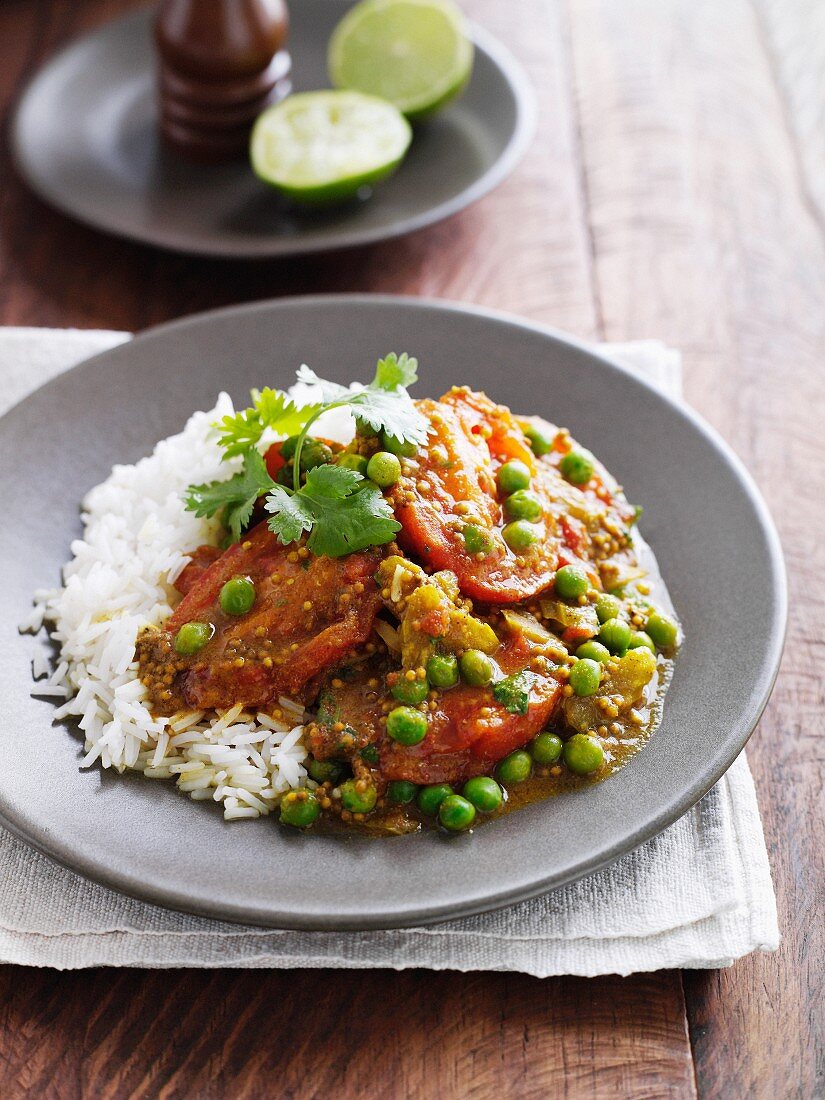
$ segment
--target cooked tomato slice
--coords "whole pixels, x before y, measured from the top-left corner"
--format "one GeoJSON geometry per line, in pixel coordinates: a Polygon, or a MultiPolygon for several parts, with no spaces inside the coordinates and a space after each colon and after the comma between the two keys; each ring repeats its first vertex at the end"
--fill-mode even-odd
{"type": "Polygon", "coordinates": [[[239,702],[248,707],[266,707],[282,695],[307,699],[317,678],[369,638],[381,598],[373,577],[380,559],[379,552],[363,552],[336,559],[306,555],[297,545],[283,546],[263,522],[206,568],[191,586],[163,632],[146,633],[139,644],[141,672],[156,703],[168,710],[180,702],[187,707],[225,709],[239,702]],[[255,587],[255,602],[250,612],[240,616],[225,615],[220,606],[219,594],[226,581],[237,575],[250,577],[255,587]],[[172,644],[179,627],[191,621],[211,623],[215,634],[202,650],[189,658],[176,654],[172,644]],[[170,692],[164,704],[164,691],[170,692]]]}
{"type": "Polygon", "coordinates": [[[440,398],[441,403],[450,405],[457,410],[465,421],[470,423],[472,433],[485,439],[496,469],[501,464],[514,458],[522,461],[533,471],[536,461],[531,447],[513,415],[506,406],[496,405],[486,394],[463,387],[455,387],[440,398]]]}
{"type": "Polygon", "coordinates": [[[204,545],[199,547],[191,553],[189,562],[180,573],[174,583],[174,587],[184,596],[195,586],[208,568],[221,556],[222,552],[219,547],[204,545]]]}
{"type": "Polygon", "coordinates": [[[281,453],[281,448],[284,441],[279,441],[272,444],[267,450],[264,456],[265,466],[270,477],[275,480],[277,474],[286,463],[281,453]]]}
{"type": "MultiPolygon", "coordinates": [[[[552,675],[535,673],[531,676],[528,708],[525,714],[513,713],[493,697],[490,687],[482,688],[461,684],[440,694],[435,712],[430,712],[428,732],[424,741],[414,746],[403,746],[385,736],[380,749],[380,770],[388,780],[403,779],[421,784],[460,781],[471,776],[489,772],[495,764],[514,750],[522,747],[544,728],[561,702],[563,685],[552,675]]],[[[526,669],[531,661],[519,638],[505,644],[496,655],[496,660],[508,677],[526,669]]]]}
{"type": "MultiPolygon", "coordinates": [[[[627,501],[616,481],[600,463],[594,459],[594,472],[590,481],[583,485],[571,484],[560,472],[559,465],[565,454],[577,445],[566,432],[561,432],[540,418],[532,417],[528,420],[549,437],[555,436],[553,449],[537,461],[534,485],[539,487],[545,505],[554,519],[559,538],[558,566],[577,565],[586,571],[594,587],[602,587],[603,553],[599,553],[593,536],[600,534],[620,539],[635,520],[635,510],[627,501]]],[[[564,635],[564,641],[571,642],[577,640],[564,635]]],[[[611,556],[616,557],[616,549],[611,556]]]]}
{"type": "MultiPolygon", "coordinates": [[[[585,485],[573,487],[576,491],[586,496],[591,494],[614,511],[617,519],[627,526],[634,518],[635,509],[628,503],[615,480],[606,468],[593,455],[594,473],[590,481],[585,485]]],[[[581,449],[566,431],[562,431],[542,418],[534,416],[520,418],[521,422],[531,425],[540,430],[545,437],[553,439],[553,447],[537,462],[539,470],[549,467],[558,469],[564,455],[575,449],[581,449]]]]}
{"type": "MultiPolygon", "coordinates": [[[[427,737],[416,746],[403,746],[390,739],[385,732],[383,704],[387,698],[382,674],[372,665],[351,674],[337,673],[337,688],[328,684],[322,692],[317,723],[310,730],[310,748],[318,758],[347,754],[339,748],[341,723],[358,734],[358,744],[375,743],[379,748],[379,772],[385,780],[405,779],[416,783],[459,782],[474,775],[488,773],[498,761],[533,738],[553,716],[562,698],[561,684],[552,674],[534,674],[531,681],[528,708],[525,714],[512,713],[494,699],[490,686],[482,688],[461,684],[440,694],[435,711],[430,712],[427,737]]],[[[513,638],[496,653],[496,661],[508,676],[526,669],[532,661],[529,647],[519,638],[513,638]]]]}
{"type": "Polygon", "coordinates": [[[487,603],[507,604],[531,597],[551,585],[557,565],[558,545],[554,517],[549,513],[536,524],[538,540],[532,547],[516,554],[505,543],[501,534],[505,521],[497,495],[495,474],[502,461],[516,456],[535,470],[535,461],[525,439],[511,415],[482,395],[459,389],[440,401],[420,400],[417,407],[429,420],[432,431],[428,447],[415,458],[411,474],[403,477],[395,493],[397,521],[403,526],[398,540],[427,568],[453,570],[464,594],[487,603]],[[478,536],[487,541],[486,551],[479,550],[478,536]],[[466,541],[469,528],[474,539],[466,541]]]}

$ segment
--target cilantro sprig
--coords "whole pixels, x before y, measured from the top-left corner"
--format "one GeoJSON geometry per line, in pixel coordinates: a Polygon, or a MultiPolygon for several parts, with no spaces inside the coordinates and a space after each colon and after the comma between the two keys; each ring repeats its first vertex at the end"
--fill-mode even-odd
{"type": "Polygon", "coordinates": [[[308,549],[315,554],[336,557],[391,541],[400,528],[387,501],[376,487],[366,484],[362,474],[348,468],[325,464],[311,469],[307,474],[306,482],[299,490],[292,492],[281,486],[275,486],[268,495],[264,506],[271,515],[269,526],[284,545],[296,541],[305,532],[309,532],[308,549]]]}
{"type": "Polygon", "coordinates": [[[378,361],[374,380],[361,390],[351,390],[339,384],[321,379],[307,365],[301,365],[296,376],[301,383],[320,387],[323,403],[307,420],[297,440],[294,457],[294,488],[297,493],[300,487],[300,461],[301,451],[311,425],[325,412],[340,408],[350,408],[356,416],[376,431],[382,431],[402,441],[424,445],[429,430],[427,421],[417,409],[406,388],[417,381],[417,360],[403,353],[400,357],[392,353],[378,361]]]}
{"type": "Polygon", "coordinates": [[[231,533],[233,541],[239,541],[243,529],[251,517],[256,501],[263,495],[275,487],[275,483],[269,475],[263,457],[256,449],[250,448],[243,454],[243,469],[227,480],[189,486],[184,498],[187,509],[194,512],[197,517],[211,517],[217,514],[231,533]]]}
{"type": "Polygon", "coordinates": [[[218,442],[224,451],[224,460],[243,454],[258,444],[265,430],[270,427],[287,437],[301,430],[309,418],[323,407],[319,404],[299,406],[285,393],[265,387],[264,390],[251,390],[252,407],[232,415],[227,415],[216,425],[221,433],[218,442]]]}
{"type": "Polygon", "coordinates": [[[301,485],[301,452],[313,424],[327,411],[348,407],[358,420],[401,441],[424,445],[429,427],[406,390],[417,380],[417,359],[392,353],[378,361],[374,378],[367,386],[355,390],[320,378],[305,365],[296,373],[299,381],[319,388],[321,401],[299,407],[286,393],[268,388],[252,391],[252,407],[222,419],[216,426],[225,459],[243,457],[243,469],[227,480],[189,487],[185,496],[186,507],[202,518],[218,515],[236,542],[252,515],[256,501],[265,494],[269,526],[285,546],[308,534],[307,547],[316,554],[335,557],[391,541],[400,527],[382,493],[355,470],[328,464],[312,468],[301,485]],[[295,436],[292,487],[274,483],[258,448],[268,427],[285,436],[295,436]]]}

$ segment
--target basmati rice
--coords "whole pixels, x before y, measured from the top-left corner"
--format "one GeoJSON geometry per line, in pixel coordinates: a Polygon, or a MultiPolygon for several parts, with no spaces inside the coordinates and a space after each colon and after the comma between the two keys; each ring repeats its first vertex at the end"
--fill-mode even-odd
{"type": "MultiPolygon", "coordinates": [[[[65,566],[62,589],[35,592],[35,608],[19,629],[37,633],[45,622],[60,650],[58,664],[47,680],[33,686],[33,694],[67,700],[55,712],[55,718],[76,718],[85,736],[84,768],[98,761],[106,768],[137,770],[148,778],[175,779],[178,789],[198,800],[211,799],[222,804],[226,820],[254,818],[271,813],[287,790],[311,784],[304,766],[303,706],[283,698],[272,714],[250,714],[238,705],[223,713],[191,712],[156,718],[151,715],[135,658],[135,638],[144,627],[162,625],[180,598],[171,585],[188,561],[187,553],[203,543],[215,543],[222,532],[217,521],[200,519],[184,509],[182,494],[188,485],[230,476],[239,466],[239,460],[223,461],[213,423],[234,411],[228,395],[221,394],[214,409],[193,414],[182,433],[161,441],[150,456],[133,465],[116,465],[108,479],[91,491],[83,503],[84,537],[72,543],[72,560],[65,566]]],[[[338,410],[322,425],[325,436],[346,441],[353,435],[353,421],[347,410],[338,410]]],[[[40,679],[49,672],[42,649],[33,659],[33,678],[40,679]]],[[[298,400],[313,400],[312,387],[301,386],[298,400]]]]}

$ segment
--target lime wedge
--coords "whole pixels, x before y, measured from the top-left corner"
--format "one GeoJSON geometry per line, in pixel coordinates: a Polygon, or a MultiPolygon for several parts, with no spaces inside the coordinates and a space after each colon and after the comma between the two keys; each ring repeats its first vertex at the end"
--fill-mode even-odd
{"type": "Polygon", "coordinates": [[[403,159],[411,140],[411,128],[401,113],[389,102],[354,91],[320,91],[293,95],[264,111],[256,121],[251,135],[250,157],[253,170],[263,180],[298,202],[316,205],[342,201],[355,196],[361,188],[372,185],[388,176],[403,159]]]}
{"type": "Polygon", "coordinates": [[[328,66],[332,83],[337,87],[354,89],[389,100],[409,118],[418,119],[431,114],[457,95],[468,82],[472,70],[473,48],[461,10],[450,0],[362,0],[344,16],[332,34],[328,52],[328,66]]]}

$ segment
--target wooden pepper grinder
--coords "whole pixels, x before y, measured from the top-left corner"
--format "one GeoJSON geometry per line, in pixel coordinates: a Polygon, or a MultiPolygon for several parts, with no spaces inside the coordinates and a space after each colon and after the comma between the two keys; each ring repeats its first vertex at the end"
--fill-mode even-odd
{"type": "Polygon", "coordinates": [[[155,38],[159,56],[159,79],[160,131],[166,143],[188,159],[203,162],[218,162],[234,159],[246,153],[251,125],[263,109],[289,94],[291,59],[284,47],[288,30],[288,15],[285,0],[161,0],[155,23],[155,38]]]}

